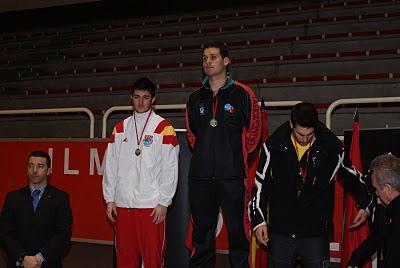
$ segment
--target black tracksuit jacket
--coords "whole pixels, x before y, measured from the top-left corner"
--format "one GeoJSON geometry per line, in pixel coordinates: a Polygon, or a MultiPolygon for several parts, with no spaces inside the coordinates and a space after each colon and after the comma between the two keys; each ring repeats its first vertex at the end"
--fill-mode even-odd
{"type": "Polygon", "coordinates": [[[217,96],[213,97],[213,93],[205,80],[203,87],[192,93],[189,98],[187,105],[187,135],[193,149],[193,153],[190,166],[189,179],[238,179],[242,180],[246,177],[245,170],[245,162],[248,154],[255,150],[261,131],[261,114],[257,100],[250,88],[233,80],[228,77],[227,83],[218,91],[217,96]],[[210,126],[210,120],[213,118],[212,103],[217,103],[215,119],[219,122],[217,127],[210,126]]]}
{"type": "Polygon", "coordinates": [[[259,164],[256,176],[256,187],[254,187],[252,201],[250,205],[252,226],[255,228],[268,222],[269,228],[269,233],[274,233],[296,237],[310,237],[331,234],[333,230],[332,215],[334,200],[334,182],[336,171],[343,180],[345,188],[351,191],[356,197],[359,208],[365,208],[371,203],[372,199],[367,193],[366,185],[362,181],[362,175],[354,169],[349,162],[343,160],[344,150],[342,144],[335,135],[320,122],[315,129],[315,141],[310,148],[309,157],[306,152],[299,162],[291,138],[292,130],[288,121],[278,128],[266,141],[261,151],[259,164]],[[304,181],[300,174],[300,165],[308,171],[304,181]]]}

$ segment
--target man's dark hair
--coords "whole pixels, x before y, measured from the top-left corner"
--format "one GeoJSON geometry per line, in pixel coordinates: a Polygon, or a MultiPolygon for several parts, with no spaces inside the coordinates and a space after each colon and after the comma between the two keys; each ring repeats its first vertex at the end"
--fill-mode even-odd
{"type": "Polygon", "coordinates": [[[221,51],[220,52],[222,58],[229,57],[228,49],[224,43],[218,41],[215,41],[208,43],[204,45],[203,50],[203,54],[204,52],[204,50],[208,48],[217,48],[221,51]]]}
{"type": "Polygon", "coordinates": [[[46,159],[46,163],[48,168],[52,167],[51,166],[51,159],[48,153],[45,152],[40,150],[36,150],[36,151],[31,152],[28,158],[28,162],[30,157],[41,157],[46,159]]]}
{"type": "Polygon", "coordinates": [[[292,110],[291,115],[291,121],[293,126],[298,125],[302,127],[310,128],[311,127],[315,128],[318,122],[318,115],[317,111],[313,105],[313,104],[305,102],[303,102],[295,105],[292,110]]]}
{"type": "Polygon", "coordinates": [[[155,97],[156,86],[151,80],[146,77],[142,77],[138,79],[137,79],[131,88],[131,93],[133,96],[134,90],[144,90],[149,91],[149,92],[151,95],[151,97],[155,97]]]}

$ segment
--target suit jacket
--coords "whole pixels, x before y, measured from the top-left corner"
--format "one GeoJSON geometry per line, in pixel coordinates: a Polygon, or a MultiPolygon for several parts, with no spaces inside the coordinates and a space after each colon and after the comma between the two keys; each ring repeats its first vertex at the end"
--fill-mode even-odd
{"type": "Polygon", "coordinates": [[[71,235],[72,215],[71,209],[69,203],[68,194],[48,184],[43,193],[35,212],[33,208],[31,193],[29,186],[8,193],[6,197],[2,212],[2,220],[0,233],[8,256],[8,267],[15,267],[18,257],[23,253],[31,256],[41,252],[45,259],[42,265],[43,268],[51,268],[62,267],[61,258],[63,252],[65,248],[70,242],[71,235]]]}
{"type": "Polygon", "coordinates": [[[396,268],[400,267],[400,255],[399,257],[400,249],[400,195],[393,200],[391,202],[386,208],[387,216],[389,219],[389,223],[384,235],[384,247],[383,268],[396,268]]]}
{"type": "Polygon", "coordinates": [[[375,210],[375,218],[373,227],[374,227],[373,231],[353,253],[349,261],[349,265],[361,267],[362,263],[377,250],[378,252],[378,268],[396,268],[400,267],[400,258],[399,254],[400,250],[400,196],[398,196],[385,208],[382,206],[378,206],[375,210]]]}
{"type": "Polygon", "coordinates": [[[384,238],[384,234],[389,225],[390,224],[386,215],[386,208],[382,205],[377,205],[375,209],[373,210],[372,223],[368,237],[360,244],[358,248],[353,251],[349,260],[348,266],[361,267],[365,262],[369,260],[372,255],[377,251],[377,268],[383,268],[382,263],[384,244],[383,246],[384,238]]]}

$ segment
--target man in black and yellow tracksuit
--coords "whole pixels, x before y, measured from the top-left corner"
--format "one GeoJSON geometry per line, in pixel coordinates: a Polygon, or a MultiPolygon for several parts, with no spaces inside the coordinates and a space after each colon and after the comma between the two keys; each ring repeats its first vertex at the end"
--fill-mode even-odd
{"type": "Polygon", "coordinates": [[[332,216],[334,196],[334,182],[337,171],[344,182],[345,188],[350,190],[355,196],[360,209],[353,225],[358,225],[365,221],[368,215],[365,209],[371,204],[372,198],[368,195],[366,187],[361,175],[344,157],[344,148],[338,138],[318,120],[317,111],[311,103],[299,103],[293,107],[290,121],[283,124],[267,139],[260,153],[260,160],[256,175],[256,181],[250,210],[251,222],[256,234],[258,241],[268,246],[269,253],[268,258],[269,267],[278,268],[292,268],[299,257],[302,261],[305,268],[322,268],[329,267],[329,235],[333,232],[332,216]]]}

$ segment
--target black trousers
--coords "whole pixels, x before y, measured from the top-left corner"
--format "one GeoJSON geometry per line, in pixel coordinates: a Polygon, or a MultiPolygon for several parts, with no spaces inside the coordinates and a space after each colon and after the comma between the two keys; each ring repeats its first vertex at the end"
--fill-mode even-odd
{"type": "Polygon", "coordinates": [[[190,267],[213,268],[215,260],[215,232],[217,224],[219,209],[221,207],[226,225],[228,234],[229,246],[229,251],[231,266],[235,268],[249,268],[249,243],[246,237],[244,227],[244,194],[245,192],[243,180],[201,180],[189,179],[189,198],[193,223],[193,233],[192,237],[194,249],[194,253],[190,260],[190,267]]]}
{"type": "Polygon", "coordinates": [[[293,238],[289,236],[274,234],[270,234],[270,239],[268,245],[268,268],[293,268],[299,258],[304,268],[326,268],[330,267],[329,252],[329,240],[327,236],[323,236],[300,238],[293,238]]]}

